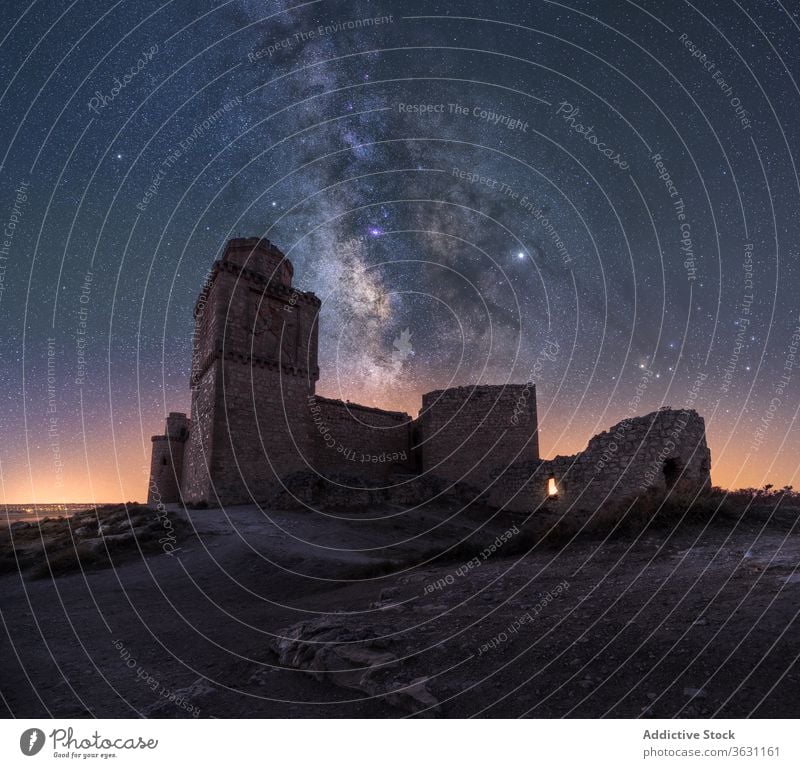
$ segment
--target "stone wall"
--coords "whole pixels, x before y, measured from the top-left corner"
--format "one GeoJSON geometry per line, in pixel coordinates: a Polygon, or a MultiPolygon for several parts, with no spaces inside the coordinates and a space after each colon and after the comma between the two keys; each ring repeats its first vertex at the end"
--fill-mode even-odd
{"type": "Polygon", "coordinates": [[[462,387],[432,392],[424,395],[419,421],[420,429],[419,451],[423,471],[444,477],[451,481],[465,482],[477,487],[485,486],[494,471],[519,463],[536,460],[539,456],[535,388],[531,385],[498,385],[488,386],[462,387]]]}
{"type": "Polygon", "coordinates": [[[213,428],[214,436],[211,466],[215,498],[227,504],[249,503],[269,499],[280,486],[281,479],[293,472],[307,467],[306,461],[311,451],[307,418],[304,417],[304,406],[310,391],[305,377],[266,368],[260,369],[238,361],[224,360],[222,367],[222,401],[215,411],[213,428]]]}
{"type": "Polygon", "coordinates": [[[491,497],[494,504],[518,511],[532,512],[544,503],[573,511],[582,509],[591,512],[603,504],[625,502],[646,494],[655,494],[677,500],[689,500],[710,487],[710,453],[706,441],[704,419],[693,410],[676,410],[665,408],[642,417],[627,419],[608,430],[592,438],[584,451],[573,456],[558,456],[553,459],[517,464],[497,474],[491,497]],[[557,494],[551,496],[549,490],[550,477],[555,480],[557,494]]]}
{"type": "Polygon", "coordinates": [[[365,478],[383,477],[393,472],[408,472],[414,465],[411,442],[412,420],[407,413],[387,411],[338,400],[312,396],[307,399],[306,408],[309,417],[315,467],[320,473],[347,472],[363,474],[365,478]]]}
{"type": "Polygon", "coordinates": [[[178,480],[180,476],[175,472],[171,456],[171,447],[168,438],[164,435],[152,435],[151,462],[147,500],[147,504],[153,506],[160,502],[167,503],[173,503],[179,500],[180,492],[178,480]]]}
{"type": "Polygon", "coordinates": [[[210,466],[212,452],[214,419],[217,397],[220,391],[217,384],[221,366],[219,360],[212,360],[211,364],[196,381],[193,376],[191,403],[191,431],[185,447],[181,487],[184,501],[194,503],[202,501],[211,502],[214,498],[211,481],[210,466]]]}
{"type": "Polygon", "coordinates": [[[182,485],[186,501],[237,504],[270,498],[284,475],[307,467],[306,458],[312,453],[305,405],[319,375],[317,357],[318,318],[320,302],[316,295],[291,288],[292,264],[268,241],[252,238],[230,240],[219,260],[214,263],[195,307],[195,336],[192,359],[192,414],[195,427],[189,439],[182,485]]]}

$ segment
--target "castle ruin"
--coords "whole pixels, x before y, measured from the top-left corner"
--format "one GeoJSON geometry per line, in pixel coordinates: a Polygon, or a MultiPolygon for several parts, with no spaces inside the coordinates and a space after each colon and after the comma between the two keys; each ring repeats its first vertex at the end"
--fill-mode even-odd
{"type": "Polygon", "coordinates": [[[148,503],[206,504],[213,507],[269,501],[286,486],[286,480],[300,471],[334,479],[341,474],[356,475],[367,485],[392,484],[392,477],[429,477],[473,487],[494,507],[526,512],[543,503],[563,505],[584,496],[597,500],[650,492],[691,497],[710,485],[710,458],[703,419],[695,411],[663,409],[647,416],[629,419],[592,439],[584,453],[544,461],[539,455],[535,386],[531,383],[458,387],[424,394],[419,417],[317,396],[320,299],[293,287],[293,265],[276,246],[263,238],[230,239],[208,276],[194,308],[195,326],[191,378],[191,418],[182,413],[169,413],[164,434],[153,437],[148,503]]]}

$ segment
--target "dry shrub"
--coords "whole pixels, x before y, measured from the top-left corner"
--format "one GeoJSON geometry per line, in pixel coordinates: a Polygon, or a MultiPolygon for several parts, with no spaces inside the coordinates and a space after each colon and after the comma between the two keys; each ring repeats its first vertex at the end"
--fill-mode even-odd
{"type": "Polygon", "coordinates": [[[162,551],[162,543],[166,536],[172,536],[174,543],[187,534],[188,524],[181,513],[163,510],[159,512],[146,506],[130,503],[126,505],[110,505],[80,512],[68,518],[46,518],[40,521],[15,523],[0,530],[0,572],[28,572],[31,578],[56,577],[82,569],[89,570],[110,566],[139,555],[140,551],[145,553],[162,551]]]}

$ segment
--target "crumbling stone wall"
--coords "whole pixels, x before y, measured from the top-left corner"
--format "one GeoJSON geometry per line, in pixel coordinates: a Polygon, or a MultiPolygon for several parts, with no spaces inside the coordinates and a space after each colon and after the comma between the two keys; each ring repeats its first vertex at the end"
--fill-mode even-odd
{"type": "Polygon", "coordinates": [[[424,395],[420,419],[420,441],[417,448],[421,453],[423,471],[442,476],[453,482],[460,481],[479,487],[488,483],[493,471],[519,463],[535,460],[539,458],[535,387],[530,385],[491,385],[455,388],[435,391],[424,395]]]}
{"type": "Polygon", "coordinates": [[[690,499],[710,487],[711,458],[706,440],[704,419],[695,411],[664,408],[644,416],[627,419],[591,439],[585,451],[573,456],[558,456],[553,459],[517,464],[495,474],[496,479],[491,498],[496,505],[521,512],[531,512],[545,503],[551,507],[594,510],[602,503],[623,502],[650,493],[678,500],[690,499]],[[555,479],[557,493],[554,497],[549,494],[549,478],[555,479]]]}

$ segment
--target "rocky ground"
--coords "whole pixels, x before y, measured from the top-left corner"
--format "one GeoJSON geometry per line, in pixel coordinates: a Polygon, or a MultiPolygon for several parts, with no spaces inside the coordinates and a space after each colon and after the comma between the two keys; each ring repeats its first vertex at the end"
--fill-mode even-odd
{"type": "MultiPolygon", "coordinates": [[[[795,531],[797,511],[697,519],[679,526],[669,522],[614,536],[562,537],[540,544],[536,524],[440,501],[412,513],[386,503],[373,508],[314,513],[300,509],[264,512],[256,507],[169,512],[172,546],[164,546],[165,516],[141,506],[126,527],[119,509],[108,513],[103,534],[127,537],[90,562],[68,557],[57,573],[42,567],[39,529],[14,528],[5,541],[6,568],[0,579],[3,632],[2,699],[9,715],[21,717],[399,717],[595,717],[800,716],[799,668],[800,538],[795,531]],[[8,567],[9,555],[25,567],[8,567]]],[[[71,535],[97,550],[103,537],[95,519],[61,522],[47,533],[62,548],[71,535]]]]}

